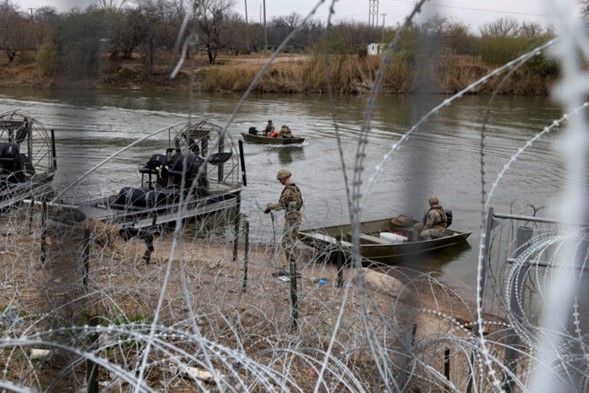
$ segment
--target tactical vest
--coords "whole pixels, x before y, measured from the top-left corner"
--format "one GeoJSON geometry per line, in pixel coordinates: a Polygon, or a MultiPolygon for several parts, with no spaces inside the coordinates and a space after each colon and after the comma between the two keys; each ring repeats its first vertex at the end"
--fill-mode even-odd
{"type": "Polygon", "coordinates": [[[300,211],[303,205],[303,200],[302,195],[300,189],[296,185],[295,183],[291,183],[284,188],[281,194],[281,198],[280,198],[282,201],[282,197],[289,187],[294,188],[296,191],[297,196],[298,194],[298,199],[300,200],[300,204],[299,205],[298,201],[288,201],[287,206],[283,207],[288,211],[300,211]],[[288,205],[293,202],[295,202],[297,205],[295,209],[296,210],[290,210],[288,205]]]}

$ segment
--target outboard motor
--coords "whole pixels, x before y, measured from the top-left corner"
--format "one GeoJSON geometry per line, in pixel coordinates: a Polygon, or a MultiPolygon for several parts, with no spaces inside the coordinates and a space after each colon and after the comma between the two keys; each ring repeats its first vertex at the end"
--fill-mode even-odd
{"type": "Polygon", "coordinates": [[[249,134],[253,135],[257,135],[258,133],[258,132],[256,128],[257,127],[250,127],[248,131],[249,134]]]}

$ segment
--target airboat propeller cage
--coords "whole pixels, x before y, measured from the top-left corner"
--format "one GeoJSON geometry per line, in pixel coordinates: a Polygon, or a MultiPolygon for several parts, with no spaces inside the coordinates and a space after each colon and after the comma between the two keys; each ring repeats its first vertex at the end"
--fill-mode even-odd
{"type": "Polygon", "coordinates": [[[29,116],[24,115],[16,111],[0,114],[0,144],[3,148],[7,144],[12,144],[17,145],[18,152],[28,157],[37,172],[48,172],[54,170],[56,165],[55,162],[52,133],[48,132],[44,125],[29,116]]]}
{"type": "Polygon", "coordinates": [[[210,181],[214,181],[218,184],[231,185],[239,184],[239,163],[238,159],[239,155],[234,144],[227,133],[223,133],[223,128],[214,124],[204,121],[194,124],[187,125],[177,133],[170,145],[174,147],[166,152],[171,155],[176,148],[181,154],[191,153],[206,160],[209,165],[205,165],[203,170],[207,171],[207,177],[210,181]],[[225,151],[228,146],[229,150],[225,151]]]}
{"type": "Polygon", "coordinates": [[[57,167],[55,155],[54,131],[49,132],[42,124],[31,117],[22,114],[17,110],[0,113],[0,212],[25,199],[45,196],[51,192],[51,184],[57,167]]]}

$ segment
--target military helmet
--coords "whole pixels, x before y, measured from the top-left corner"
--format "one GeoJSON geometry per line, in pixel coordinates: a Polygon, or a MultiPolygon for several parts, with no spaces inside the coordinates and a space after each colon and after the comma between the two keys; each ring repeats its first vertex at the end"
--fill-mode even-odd
{"type": "Polygon", "coordinates": [[[429,204],[431,205],[435,205],[439,204],[439,200],[437,196],[433,195],[428,199],[429,204]]]}
{"type": "Polygon", "coordinates": [[[281,181],[291,176],[292,175],[290,171],[287,169],[283,168],[278,171],[277,176],[276,175],[277,180],[281,181]]]}

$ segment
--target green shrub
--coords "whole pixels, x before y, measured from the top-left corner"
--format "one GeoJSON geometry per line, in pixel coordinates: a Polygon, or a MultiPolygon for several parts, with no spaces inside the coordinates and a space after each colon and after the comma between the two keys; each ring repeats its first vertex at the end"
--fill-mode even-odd
{"type": "Polygon", "coordinates": [[[58,51],[57,45],[52,41],[48,41],[43,43],[39,50],[37,54],[36,60],[37,64],[44,75],[48,76],[52,76],[56,74],[59,68],[59,64],[58,51]]]}

